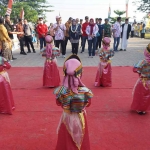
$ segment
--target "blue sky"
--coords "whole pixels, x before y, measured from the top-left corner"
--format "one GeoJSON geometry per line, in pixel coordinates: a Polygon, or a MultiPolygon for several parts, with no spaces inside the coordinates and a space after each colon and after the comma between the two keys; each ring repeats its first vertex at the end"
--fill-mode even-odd
{"type": "MultiPolygon", "coordinates": [[[[102,18],[104,19],[108,17],[108,13],[109,3],[111,6],[111,15],[112,17],[116,15],[112,12],[115,10],[125,10],[126,8],[125,9],[126,0],[47,0],[47,2],[51,5],[55,7],[51,8],[55,11],[47,13],[47,16],[48,24],[51,22],[55,23],[55,17],[60,14],[59,13],[59,11],[63,21],[64,24],[68,19],[70,17],[84,19],[84,18],[86,15],[90,17],[91,18],[102,18]]],[[[131,21],[133,20],[133,16],[136,16],[138,21],[142,21],[144,19],[142,19],[144,15],[143,13],[136,11],[136,7],[132,4],[133,0],[129,0],[129,17],[131,17],[131,21]]]]}

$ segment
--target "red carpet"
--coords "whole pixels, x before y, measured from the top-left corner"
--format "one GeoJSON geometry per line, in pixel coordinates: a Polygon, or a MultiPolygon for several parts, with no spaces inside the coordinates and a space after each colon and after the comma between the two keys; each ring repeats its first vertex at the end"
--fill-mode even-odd
{"type": "MultiPolygon", "coordinates": [[[[95,67],[85,67],[82,80],[84,84],[93,91],[94,97],[92,100],[92,105],[87,110],[88,118],[88,124],[90,136],[91,146],[91,150],[149,150],[150,128],[150,114],[148,113],[144,116],[140,116],[135,113],[130,111],[130,107],[132,100],[132,90],[135,83],[139,75],[133,73],[131,67],[113,67],[113,86],[109,88],[94,87],[95,76],[97,68],[95,67]]],[[[11,81],[16,108],[12,115],[0,115],[0,150],[54,150],[55,148],[57,138],[56,131],[57,126],[61,115],[62,109],[55,104],[55,98],[52,93],[54,89],[46,88],[42,88],[42,80],[43,68],[13,68],[8,72],[10,77],[11,81]]],[[[62,68],[60,68],[61,75],[62,77],[62,68]]]]}

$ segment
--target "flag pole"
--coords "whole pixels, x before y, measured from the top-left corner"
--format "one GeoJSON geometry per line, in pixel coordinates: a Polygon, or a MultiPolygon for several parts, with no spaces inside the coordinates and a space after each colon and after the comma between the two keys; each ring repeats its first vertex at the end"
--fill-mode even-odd
{"type": "Polygon", "coordinates": [[[24,17],[24,11],[23,6],[20,13],[20,19],[22,19],[23,21],[24,17]]]}
{"type": "Polygon", "coordinates": [[[126,0],[126,18],[128,18],[128,4],[129,0],[126,0]]]}
{"type": "Polygon", "coordinates": [[[109,7],[108,14],[108,18],[110,21],[111,13],[111,7],[109,2],[109,7]]]}
{"type": "Polygon", "coordinates": [[[10,15],[12,11],[12,8],[13,0],[9,0],[8,3],[7,12],[6,10],[6,15],[10,15]]]}

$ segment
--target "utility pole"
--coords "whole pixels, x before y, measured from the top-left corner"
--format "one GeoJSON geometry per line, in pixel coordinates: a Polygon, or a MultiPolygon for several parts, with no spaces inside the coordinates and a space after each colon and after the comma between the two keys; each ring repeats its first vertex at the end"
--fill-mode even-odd
{"type": "Polygon", "coordinates": [[[126,0],[126,18],[128,18],[128,4],[129,0],[126,0]]]}

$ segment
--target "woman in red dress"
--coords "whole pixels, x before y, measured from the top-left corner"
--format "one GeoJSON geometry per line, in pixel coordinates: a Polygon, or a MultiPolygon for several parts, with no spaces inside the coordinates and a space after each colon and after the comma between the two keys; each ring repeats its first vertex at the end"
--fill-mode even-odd
{"type": "Polygon", "coordinates": [[[139,74],[139,78],[136,84],[135,85],[133,92],[133,101],[131,107],[131,109],[137,111],[137,113],[141,115],[146,113],[146,111],[150,110],[150,43],[145,50],[144,53],[145,59],[140,61],[134,66],[133,71],[139,74]]]}
{"type": "Polygon", "coordinates": [[[6,69],[10,69],[11,67],[11,66],[6,60],[6,59],[0,56],[0,113],[3,113],[12,114],[12,110],[15,109],[14,104],[14,102],[12,92],[11,90],[9,77],[6,71],[4,70],[6,69]]]}
{"type": "Polygon", "coordinates": [[[57,66],[57,62],[56,57],[60,55],[60,50],[52,45],[53,41],[53,38],[49,35],[48,34],[45,38],[46,42],[46,48],[42,49],[41,52],[43,52],[43,56],[46,57],[45,65],[44,65],[43,82],[43,86],[48,87],[55,87],[59,86],[60,82],[60,78],[59,71],[57,66]]]}
{"type": "Polygon", "coordinates": [[[95,86],[99,87],[100,86],[106,87],[110,87],[112,86],[111,73],[112,75],[111,62],[110,60],[111,58],[114,54],[115,53],[111,50],[110,49],[110,42],[111,42],[110,38],[106,37],[105,37],[102,42],[103,42],[103,47],[100,51],[99,53],[100,61],[97,72],[95,82],[95,86]]]}
{"type": "Polygon", "coordinates": [[[63,85],[59,87],[54,90],[54,94],[56,95],[56,101],[57,105],[62,107],[63,111],[57,131],[58,133],[58,138],[57,143],[56,150],[90,150],[90,146],[89,139],[87,123],[85,107],[86,107],[90,106],[91,100],[93,96],[92,92],[82,83],[80,79],[82,74],[82,65],[80,60],[78,56],[76,55],[71,55],[65,62],[63,67],[64,75],[63,85]]]}

